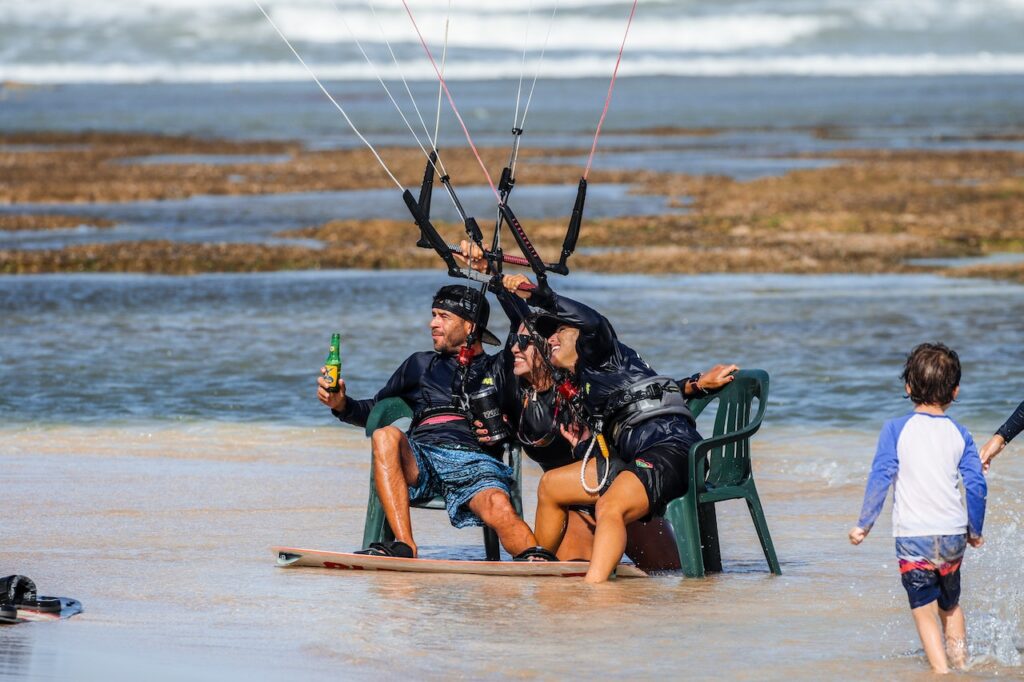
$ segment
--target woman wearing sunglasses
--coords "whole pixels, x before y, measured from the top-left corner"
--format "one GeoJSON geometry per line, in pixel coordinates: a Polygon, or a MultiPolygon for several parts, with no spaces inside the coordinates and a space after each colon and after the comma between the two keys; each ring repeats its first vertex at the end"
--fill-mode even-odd
{"type": "MultiPolygon", "coordinates": [[[[736,365],[717,365],[706,373],[678,381],[658,376],[636,352],[618,341],[606,318],[584,305],[551,292],[527,294],[517,289],[528,278],[518,275],[503,279],[507,290],[520,297],[499,296],[508,318],[526,320],[506,345],[517,381],[507,381],[504,410],[527,454],[546,470],[538,492],[537,541],[562,559],[591,558],[587,581],[604,582],[627,549],[637,564],[652,570],[678,567],[678,555],[660,517],[668,501],[685,493],[688,447],[700,438],[683,396],[705,395],[730,383],[736,365]],[[601,432],[609,433],[615,456],[608,460],[601,456],[590,458],[584,477],[578,460],[588,445],[592,453],[595,440],[584,423],[585,413],[608,418],[601,432]],[[554,387],[553,366],[574,377],[585,394],[579,404],[571,405],[554,387]],[[548,312],[531,316],[523,299],[528,299],[548,312]],[[598,485],[586,486],[586,478],[598,485]]],[[[470,245],[462,243],[463,255],[471,255],[470,245]]],[[[487,435],[482,429],[478,433],[486,443],[487,435]]]]}
{"type": "MultiPolygon", "coordinates": [[[[562,428],[571,429],[574,422],[573,410],[555,389],[551,368],[545,359],[550,351],[546,340],[530,333],[530,328],[536,328],[539,314],[531,312],[523,300],[503,295],[501,301],[506,315],[512,320],[524,320],[505,348],[510,351],[513,364],[506,376],[514,377],[504,383],[503,411],[526,455],[539,464],[545,473],[578,462],[578,457],[569,441],[561,432],[562,428]]],[[[664,519],[656,518],[647,521],[636,521],[628,525],[626,554],[643,570],[672,570],[680,567],[677,549],[664,519]]],[[[560,560],[591,560],[596,522],[594,504],[576,504],[566,510],[565,531],[556,553],[560,560]]],[[[707,372],[677,382],[687,397],[707,394],[729,383],[737,367],[733,365],[717,365],[707,372]]],[[[481,427],[477,430],[483,444],[489,441],[487,431],[481,427]]]]}

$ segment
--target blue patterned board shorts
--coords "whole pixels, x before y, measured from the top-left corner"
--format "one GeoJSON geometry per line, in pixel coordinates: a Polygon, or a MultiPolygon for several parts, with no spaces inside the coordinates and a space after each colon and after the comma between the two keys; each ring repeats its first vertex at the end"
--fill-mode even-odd
{"type": "Polygon", "coordinates": [[[410,439],[410,444],[420,473],[416,483],[409,487],[410,504],[425,503],[437,496],[443,496],[451,523],[456,528],[485,525],[467,506],[468,502],[481,491],[491,488],[499,489],[510,496],[514,483],[514,474],[511,468],[485,452],[426,444],[410,439]]]}
{"type": "Polygon", "coordinates": [[[960,568],[967,543],[967,534],[951,535],[919,536],[896,537],[895,544],[902,580],[912,609],[937,601],[940,609],[948,611],[958,605],[961,590],[960,581],[960,568]]]}

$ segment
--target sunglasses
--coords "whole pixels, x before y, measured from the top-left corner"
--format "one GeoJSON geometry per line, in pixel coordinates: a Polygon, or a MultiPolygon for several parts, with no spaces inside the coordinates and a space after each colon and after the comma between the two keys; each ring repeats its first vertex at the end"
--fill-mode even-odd
{"type": "Polygon", "coordinates": [[[524,350],[530,346],[533,342],[533,337],[529,334],[515,334],[515,345],[519,346],[520,350],[524,350]]]}

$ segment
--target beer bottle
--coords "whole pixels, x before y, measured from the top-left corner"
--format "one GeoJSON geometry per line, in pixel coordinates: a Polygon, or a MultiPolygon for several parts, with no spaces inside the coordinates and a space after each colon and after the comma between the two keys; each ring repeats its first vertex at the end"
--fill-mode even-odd
{"type": "Polygon", "coordinates": [[[327,390],[330,393],[338,393],[340,389],[339,384],[339,378],[341,369],[340,352],[339,354],[340,342],[340,333],[333,333],[331,341],[330,350],[325,362],[325,370],[323,376],[328,385],[327,390]]]}

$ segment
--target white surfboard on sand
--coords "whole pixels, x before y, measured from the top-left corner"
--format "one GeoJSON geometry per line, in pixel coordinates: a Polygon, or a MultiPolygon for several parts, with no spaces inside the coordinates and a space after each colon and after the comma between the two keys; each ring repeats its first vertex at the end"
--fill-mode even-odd
{"type": "MultiPolygon", "coordinates": [[[[536,576],[581,577],[585,575],[589,566],[589,562],[525,562],[464,560],[414,559],[333,552],[287,547],[271,547],[272,552],[277,556],[277,565],[281,567],[310,567],[349,570],[388,571],[430,573],[467,574],[502,576],[536,576]]],[[[633,565],[624,563],[617,566],[616,577],[648,577],[645,572],[633,565]]]]}

